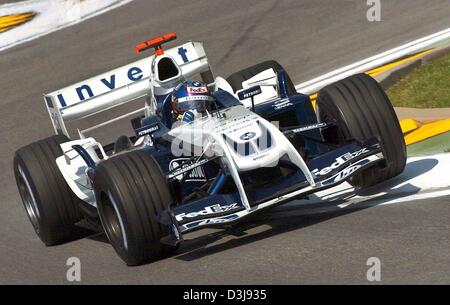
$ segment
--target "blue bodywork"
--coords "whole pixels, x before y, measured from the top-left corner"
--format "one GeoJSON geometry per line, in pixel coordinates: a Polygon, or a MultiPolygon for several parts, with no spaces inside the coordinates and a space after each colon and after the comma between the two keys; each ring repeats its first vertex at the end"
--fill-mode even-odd
{"type": "MultiPolygon", "coordinates": [[[[211,225],[217,226],[223,222],[228,224],[239,219],[236,213],[245,209],[238,192],[228,171],[216,159],[203,164],[187,174],[168,179],[174,201],[170,209],[160,216],[160,221],[173,231],[173,227],[180,228],[177,232],[184,232],[211,225]],[[215,210],[215,205],[219,205],[221,209],[215,210]],[[221,210],[224,206],[233,211],[225,209],[221,210]]],[[[326,144],[321,133],[321,128],[310,128],[289,138],[294,145],[301,154],[310,170],[325,168],[347,153],[359,152],[357,158],[347,160],[320,178],[325,181],[340,171],[365,157],[381,152],[380,145],[375,138],[363,143],[353,140],[336,147],[326,144]]],[[[303,173],[289,162],[281,159],[277,168],[262,168],[240,174],[250,205],[256,206],[262,203],[310,186],[303,173]],[[261,176],[267,178],[261,180],[261,176]]],[[[267,120],[273,122],[279,122],[280,130],[304,126],[313,126],[319,124],[317,117],[309,96],[301,94],[297,94],[289,96],[283,73],[279,73],[280,97],[275,100],[255,105],[253,111],[267,120]]],[[[165,137],[174,120],[170,103],[170,96],[166,95],[158,97],[158,115],[148,117],[142,120],[142,126],[136,129],[137,135],[150,134],[155,145],[144,148],[156,159],[164,173],[169,177],[169,173],[183,164],[189,164],[191,157],[187,156],[182,158],[174,156],[171,152],[171,141],[165,137]]],[[[213,110],[219,110],[243,104],[232,95],[225,91],[219,90],[213,94],[216,101],[213,110]]],[[[330,183],[324,183],[323,188],[331,187],[334,181],[330,183]]],[[[372,164],[361,164],[360,170],[372,164]]],[[[307,197],[307,191],[300,196],[307,197]]],[[[317,188],[310,192],[318,192],[317,188]]]]}

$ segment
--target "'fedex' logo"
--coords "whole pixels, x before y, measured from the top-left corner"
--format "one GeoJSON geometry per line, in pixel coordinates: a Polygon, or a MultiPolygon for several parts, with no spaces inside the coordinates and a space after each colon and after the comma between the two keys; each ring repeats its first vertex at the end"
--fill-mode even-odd
{"type": "Polygon", "coordinates": [[[187,91],[189,94],[206,93],[208,92],[207,88],[205,87],[187,87],[187,91]]]}
{"type": "Polygon", "coordinates": [[[194,218],[199,216],[203,216],[207,215],[214,214],[222,213],[237,209],[240,207],[237,203],[231,203],[233,204],[226,205],[216,204],[209,206],[206,207],[202,210],[194,212],[187,213],[183,213],[176,215],[176,219],[177,221],[181,221],[185,218],[194,218]]]}
{"type": "Polygon", "coordinates": [[[328,174],[342,165],[351,160],[361,155],[369,152],[368,148],[364,148],[354,152],[348,152],[343,155],[336,158],[336,161],[329,166],[322,169],[321,170],[317,169],[312,170],[311,173],[317,176],[323,176],[328,174]]]}

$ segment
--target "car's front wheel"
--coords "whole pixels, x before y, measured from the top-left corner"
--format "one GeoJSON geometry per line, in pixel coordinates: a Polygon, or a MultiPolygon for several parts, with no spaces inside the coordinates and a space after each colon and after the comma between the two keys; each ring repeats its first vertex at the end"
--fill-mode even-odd
{"type": "Polygon", "coordinates": [[[377,137],[382,147],[385,161],[379,165],[369,168],[354,176],[349,182],[356,187],[364,188],[374,185],[398,175],[404,170],[406,162],[406,146],[399,122],[389,98],[376,80],[365,74],[358,74],[332,84],[325,87],[318,92],[317,112],[321,121],[336,121],[337,129],[331,129],[324,134],[325,141],[335,144],[342,144],[347,140],[354,139],[365,141],[372,137],[377,137]]]}
{"type": "Polygon", "coordinates": [[[172,202],[172,197],[166,180],[157,162],[147,151],[138,150],[118,155],[100,163],[94,173],[94,188],[100,218],[105,232],[111,244],[121,258],[129,265],[140,265],[165,256],[174,251],[176,247],[160,243],[161,238],[167,235],[165,227],[158,222],[157,218],[160,213],[169,207],[172,202]]]}

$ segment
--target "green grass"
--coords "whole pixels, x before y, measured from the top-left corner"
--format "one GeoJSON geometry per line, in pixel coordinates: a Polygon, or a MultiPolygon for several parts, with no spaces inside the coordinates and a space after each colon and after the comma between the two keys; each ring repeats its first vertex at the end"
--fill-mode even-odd
{"type": "Polygon", "coordinates": [[[399,107],[428,108],[441,108],[450,107],[450,53],[431,62],[422,65],[414,70],[408,75],[392,87],[388,89],[387,93],[391,100],[394,106],[399,107]]]}
{"type": "Polygon", "coordinates": [[[438,154],[443,152],[450,153],[450,132],[446,132],[448,133],[441,134],[431,138],[407,146],[408,156],[418,156],[438,154]]]}

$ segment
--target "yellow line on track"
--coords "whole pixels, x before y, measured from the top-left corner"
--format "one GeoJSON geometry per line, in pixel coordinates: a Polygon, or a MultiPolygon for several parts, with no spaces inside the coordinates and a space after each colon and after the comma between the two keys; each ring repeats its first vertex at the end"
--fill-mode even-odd
{"type": "Polygon", "coordinates": [[[386,71],[396,67],[407,62],[409,62],[421,57],[433,51],[435,49],[430,49],[420,53],[401,59],[374,69],[368,71],[365,73],[373,77],[378,75],[386,71]]]}
{"type": "MultiPolygon", "coordinates": [[[[450,119],[441,119],[443,120],[438,120],[426,122],[421,122],[415,121],[415,125],[417,128],[409,132],[405,132],[407,130],[403,130],[405,135],[405,141],[406,145],[410,145],[427,139],[450,131],[450,119]]],[[[413,121],[412,119],[406,119],[413,121]]],[[[401,123],[405,121],[404,119],[401,123]]],[[[405,124],[410,124],[409,122],[405,124]]]]}

